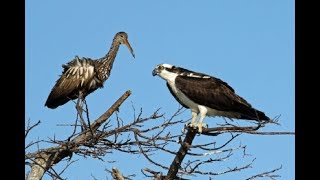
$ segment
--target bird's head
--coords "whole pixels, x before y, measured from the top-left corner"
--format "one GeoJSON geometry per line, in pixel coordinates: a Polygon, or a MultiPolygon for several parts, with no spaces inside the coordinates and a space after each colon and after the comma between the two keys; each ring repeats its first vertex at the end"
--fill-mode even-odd
{"type": "Polygon", "coordinates": [[[165,64],[160,64],[156,66],[152,72],[152,75],[155,76],[157,75],[166,80],[173,80],[178,74],[179,67],[173,66],[175,65],[165,64]]]}
{"type": "Polygon", "coordinates": [[[114,41],[119,43],[122,44],[126,45],[130,51],[133,57],[135,58],[135,55],[133,50],[128,40],[128,35],[124,32],[118,32],[115,36],[114,41]]]}

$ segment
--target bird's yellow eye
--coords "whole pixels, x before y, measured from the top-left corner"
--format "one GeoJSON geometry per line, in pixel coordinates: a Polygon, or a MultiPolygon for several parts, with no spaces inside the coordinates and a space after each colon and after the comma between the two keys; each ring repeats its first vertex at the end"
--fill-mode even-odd
{"type": "Polygon", "coordinates": [[[165,69],[164,68],[164,66],[160,65],[159,68],[161,70],[165,69]]]}

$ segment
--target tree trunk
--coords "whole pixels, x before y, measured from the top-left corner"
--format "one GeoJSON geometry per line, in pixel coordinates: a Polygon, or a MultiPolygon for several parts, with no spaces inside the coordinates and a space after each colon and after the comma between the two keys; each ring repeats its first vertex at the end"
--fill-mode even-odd
{"type": "Polygon", "coordinates": [[[187,152],[189,149],[196,134],[196,131],[192,130],[189,129],[184,140],[183,141],[179,150],[171,165],[170,166],[169,170],[166,177],[165,176],[165,180],[171,180],[175,179],[182,162],[187,153],[187,152]]]}

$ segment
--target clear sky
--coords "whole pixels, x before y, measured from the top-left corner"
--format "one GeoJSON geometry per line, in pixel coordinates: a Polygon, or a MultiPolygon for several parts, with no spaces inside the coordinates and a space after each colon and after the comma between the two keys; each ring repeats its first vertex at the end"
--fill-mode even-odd
{"type": "MultiPolygon", "coordinates": [[[[28,0],[26,4],[26,108],[25,119],[34,122],[41,120],[42,124],[32,132],[26,141],[51,138],[66,139],[72,132],[73,128],[56,125],[74,123],[75,115],[74,103],[70,102],[54,110],[46,108],[44,104],[52,88],[62,71],[61,65],[77,56],[82,57],[99,58],[106,54],[116,33],[120,31],[126,31],[136,55],[134,60],[126,47],[121,45],[110,76],[104,87],[87,96],[91,119],[97,118],[101,114],[129,88],[133,93],[119,111],[126,124],[132,121],[132,103],[137,109],[142,108],[146,117],[158,107],[169,116],[176,111],[179,106],[168,90],[163,80],[150,74],[157,64],[164,63],[172,64],[220,78],[233,87],[237,93],[258,109],[263,110],[270,118],[281,114],[280,120],[281,126],[269,125],[262,130],[267,131],[295,131],[294,79],[294,0],[241,0],[212,0],[192,1],[174,0],[150,1],[146,0],[134,1],[127,0],[113,1],[55,0],[28,0]]],[[[248,153],[253,157],[245,158],[246,163],[252,158],[257,157],[252,168],[240,172],[214,177],[216,179],[245,179],[255,174],[282,166],[278,173],[282,179],[295,179],[295,144],[293,135],[276,136],[242,135],[231,145],[246,144],[248,153]]],[[[85,159],[75,155],[72,159],[80,159],[61,175],[70,179],[93,179],[91,175],[99,179],[112,178],[104,169],[110,169],[114,166],[119,168],[124,175],[136,174],[135,179],[147,179],[141,174],[140,169],[151,166],[143,156],[130,156],[120,153],[106,154],[103,162],[89,157],[85,159]],[[114,163],[108,163],[109,160],[118,160],[114,163]]],[[[224,121],[219,118],[207,118],[203,121],[213,127],[224,121]]],[[[164,154],[158,154],[157,159],[168,165],[174,157],[164,154]]],[[[244,158],[230,158],[230,165],[242,165],[244,158]]],[[[194,144],[208,141],[209,137],[196,137],[194,144]]],[[[194,177],[183,176],[192,179],[209,179],[209,176],[198,175],[194,177]]],[[[208,171],[217,171],[216,165],[204,167],[208,171]]],[[[192,114],[186,110],[181,117],[188,119],[192,114]]],[[[165,169],[153,169],[166,173],[165,169]]],[[[51,146],[44,143],[40,148],[51,146]]],[[[175,131],[180,131],[182,127],[177,127],[175,131]]],[[[43,179],[51,179],[46,175],[43,179]]]]}

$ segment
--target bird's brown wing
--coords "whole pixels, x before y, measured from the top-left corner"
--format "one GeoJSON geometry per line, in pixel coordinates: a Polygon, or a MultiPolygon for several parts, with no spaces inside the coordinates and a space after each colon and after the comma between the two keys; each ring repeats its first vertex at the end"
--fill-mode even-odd
{"type": "Polygon", "coordinates": [[[45,104],[48,108],[55,108],[66,103],[67,102],[72,99],[76,99],[80,90],[88,90],[89,87],[95,85],[89,83],[95,83],[95,81],[92,81],[95,75],[95,71],[94,66],[88,59],[76,59],[63,66],[64,70],[62,74],[52,89],[50,94],[45,104]],[[85,88],[87,85],[87,89],[85,88]]]}
{"type": "Polygon", "coordinates": [[[211,77],[205,78],[201,78],[186,76],[177,76],[175,85],[189,98],[193,101],[199,104],[204,105],[211,108],[222,111],[237,111],[244,108],[251,108],[251,105],[245,100],[236,94],[232,88],[228,84],[217,78],[211,77]]]}
{"type": "Polygon", "coordinates": [[[264,113],[254,108],[244,99],[236,94],[232,88],[228,84],[217,78],[212,77],[207,75],[208,78],[201,78],[185,76],[177,76],[176,80],[175,80],[177,88],[181,90],[187,97],[196,103],[221,111],[231,112],[235,112],[240,114],[239,119],[262,120],[271,120],[264,113]]]}

